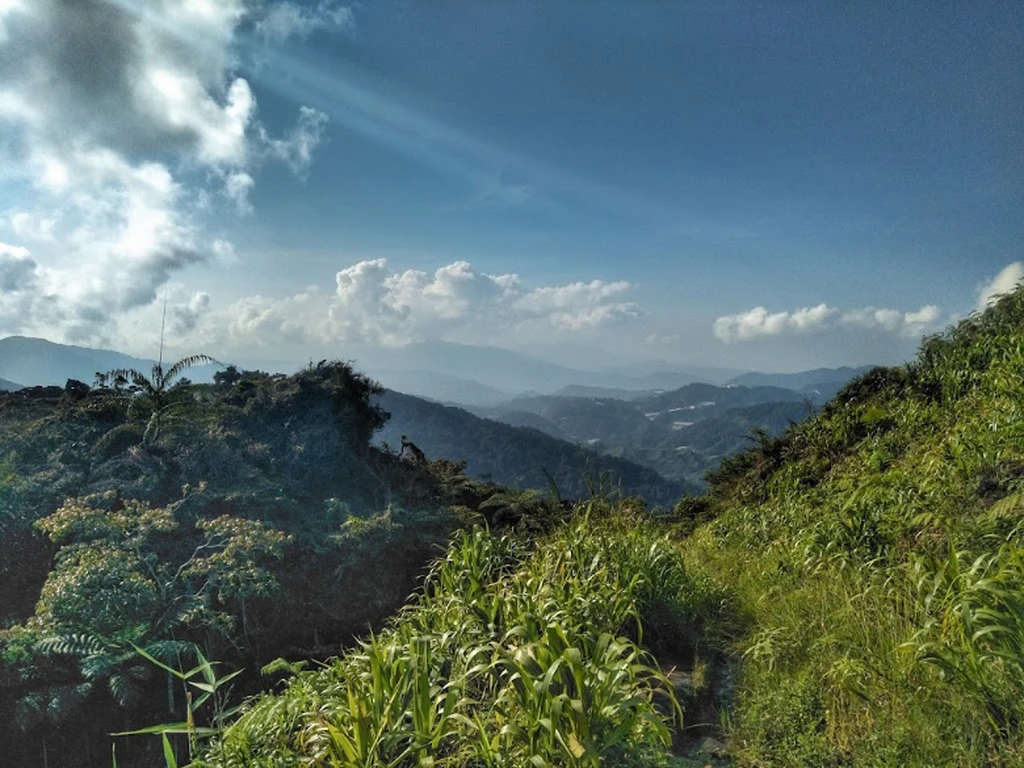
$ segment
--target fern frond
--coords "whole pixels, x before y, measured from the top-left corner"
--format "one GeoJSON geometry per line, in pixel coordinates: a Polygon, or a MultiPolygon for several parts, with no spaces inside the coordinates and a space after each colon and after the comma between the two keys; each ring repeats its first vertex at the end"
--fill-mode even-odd
{"type": "Polygon", "coordinates": [[[42,653],[50,655],[63,655],[85,657],[104,653],[107,649],[103,641],[96,636],[74,633],[67,635],[45,638],[38,643],[38,648],[42,653]]]}

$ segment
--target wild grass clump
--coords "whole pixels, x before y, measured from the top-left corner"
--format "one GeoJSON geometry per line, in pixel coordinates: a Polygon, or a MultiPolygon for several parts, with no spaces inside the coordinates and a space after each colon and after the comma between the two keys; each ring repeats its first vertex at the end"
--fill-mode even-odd
{"type": "Polygon", "coordinates": [[[643,646],[646,615],[658,608],[663,640],[671,630],[664,615],[673,612],[680,631],[684,623],[698,620],[707,597],[683,568],[677,547],[653,523],[604,515],[595,508],[529,547],[519,540],[478,529],[460,534],[430,573],[420,593],[384,632],[372,637],[321,671],[299,673],[281,694],[255,699],[206,758],[204,765],[235,766],[331,765],[367,768],[379,766],[592,766],[615,764],[645,749],[664,756],[671,741],[669,725],[683,715],[664,676],[643,646]]]}
{"type": "Polygon", "coordinates": [[[849,384],[819,416],[725,464],[714,479],[702,516],[715,520],[699,529],[685,543],[690,570],[703,572],[727,594],[742,621],[731,628],[739,675],[728,731],[733,754],[741,766],[963,766],[1024,764],[1024,397],[1024,292],[1017,290],[994,307],[923,343],[920,358],[906,367],[877,370],[849,384]]]}

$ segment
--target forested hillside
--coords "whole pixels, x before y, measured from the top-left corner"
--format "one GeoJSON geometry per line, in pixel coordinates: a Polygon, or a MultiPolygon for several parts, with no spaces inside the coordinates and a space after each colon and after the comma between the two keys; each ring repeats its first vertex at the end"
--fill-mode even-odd
{"type": "MultiPolygon", "coordinates": [[[[398,609],[454,530],[478,521],[505,527],[562,513],[560,505],[466,477],[456,463],[401,460],[370,445],[388,415],[372,402],[378,386],[340,362],[310,368],[290,377],[227,369],[210,385],[191,385],[185,376],[194,360],[145,374],[126,370],[101,377],[96,388],[71,380],[65,387],[29,388],[0,396],[0,743],[5,746],[4,765],[109,766],[109,733],[184,715],[185,697],[135,647],[168,664],[193,664],[197,648],[247,674],[233,683],[236,696],[259,685],[259,666],[277,657],[327,657],[398,609]]],[[[121,765],[153,765],[149,741],[129,741],[120,752],[121,765]]]]}
{"type": "Polygon", "coordinates": [[[682,493],[699,491],[695,485],[682,481],[667,480],[651,469],[623,459],[602,455],[561,439],[547,430],[540,431],[528,418],[515,426],[479,417],[457,407],[446,406],[388,390],[379,399],[380,404],[391,416],[380,432],[378,439],[397,449],[404,434],[431,458],[441,457],[466,462],[466,472],[472,476],[484,476],[498,483],[520,488],[546,490],[554,483],[560,495],[570,498],[586,498],[596,487],[603,486],[605,491],[643,497],[651,504],[670,508],[682,493]]]}
{"type": "MultiPolygon", "coordinates": [[[[634,394],[628,399],[606,396],[535,395],[518,397],[497,407],[474,409],[478,414],[513,425],[531,427],[557,438],[579,444],[596,453],[627,460],[654,470],[666,478],[703,487],[705,473],[717,467],[721,460],[749,446],[752,431],[759,430],[775,438],[790,425],[812,415],[814,405],[825,401],[820,396],[778,387],[716,386],[699,382],[666,392],[634,394]]],[[[601,392],[582,388],[581,392],[601,392]]]]}

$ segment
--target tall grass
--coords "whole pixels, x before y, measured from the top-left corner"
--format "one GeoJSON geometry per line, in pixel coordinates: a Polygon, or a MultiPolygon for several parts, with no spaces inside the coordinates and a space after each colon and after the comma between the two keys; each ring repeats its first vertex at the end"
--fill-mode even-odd
{"type": "Polygon", "coordinates": [[[420,593],[383,633],[368,639],[324,670],[297,674],[283,693],[256,699],[201,764],[213,766],[270,766],[315,765],[366,768],[409,766],[599,766],[645,749],[665,754],[671,742],[670,724],[681,722],[682,712],[663,673],[642,646],[646,616],[656,612],[662,639],[696,622],[707,595],[683,568],[678,549],[653,523],[607,514],[593,504],[590,509],[531,548],[517,540],[478,530],[461,533],[430,573],[420,593]]]}
{"type": "Polygon", "coordinates": [[[1017,291],[992,309],[924,342],[919,360],[903,368],[878,370],[851,384],[817,417],[791,430],[781,439],[725,466],[715,479],[709,498],[715,519],[684,544],[691,573],[703,572],[729,597],[743,622],[731,628],[739,680],[728,730],[736,762],[753,766],[967,766],[1024,764],[1024,418],[1024,292],[1017,291]]]}

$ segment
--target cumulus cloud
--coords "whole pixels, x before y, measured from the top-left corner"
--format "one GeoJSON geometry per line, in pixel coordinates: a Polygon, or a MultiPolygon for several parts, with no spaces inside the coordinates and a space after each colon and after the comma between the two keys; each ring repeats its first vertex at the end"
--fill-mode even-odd
{"type": "Polygon", "coordinates": [[[278,348],[341,343],[364,343],[398,347],[417,341],[437,339],[469,343],[495,343],[512,333],[519,339],[549,340],[556,336],[564,337],[639,314],[638,308],[624,298],[633,286],[624,282],[607,283],[599,280],[555,286],[529,287],[515,274],[490,275],[461,260],[428,272],[414,269],[396,270],[384,259],[369,259],[344,268],[335,273],[333,291],[321,291],[312,285],[296,295],[281,297],[259,295],[242,298],[221,309],[200,312],[190,341],[205,346],[278,348]]]}
{"type": "Polygon", "coordinates": [[[204,292],[194,292],[186,302],[175,305],[171,310],[171,332],[176,336],[184,336],[192,332],[196,327],[201,317],[210,309],[210,295],[204,292]]]}
{"type": "Polygon", "coordinates": [[[760,306],[745,312],[720,317],[714,322],[713,329],[715,336],[725,343],[751,340],[760,338],[817,333],[836,330],[844,327],[883,331],[897,334],[910,338],[935,330],[942,317],[942,313],[937,306],[927,305],[915,311],[904,312],[892,309],[867,307],[844,312],[823,303],[815,306],[789,311],[769,312],[765,307],[760,306]]]}
{"type": "Polygon", "coordinates": [[[761,337],[782,335],[788,333],[805,333],[818,330],[840,313],[825,304],[820,304],[815,307],[771,313],[763,306],[756,307],[746,312],[720,317],[715,321],[713,329],[716,337],[726,342],[741,341],[761,337]]]}
{"type": "MultiPolygon", "coordinates": [[[[119,314],[152,303],[171,275],[187,266],[221,256],[203,235],[199,214],[206,212],[218,192],[237,212],[248,213],[255,172],[264,161],[281,161],[299,173],[305,172],[325,132],[326,116],[303,106],[293,129],[282,137],[272,137],[258,121],[256,100],[247,81],[234,73],[236,36],[242,23],[258,24],[281,15],[279,4],[249,0],[162,0],[159,4],[89,0],[0,0],[0,129],[5,136],[0,162],[12,180],[23,185],[25,205],[0,217],[0,225],[24,244],[31,243],[39,277],[34,285],[38,295],[27,311],[42,308],[45,296],[57,296],[63,311],[59,318],[50,312],[19,318],[19,326],[44,328],[49,334],[77,341],[99,338],[111,328],[119,314]]],[[[343,18],[341,6],[324,2],[300,12],[298,26],[286,36],[301,36],[316,19],[343,18]]],[[[0,328],[1,333],[13,330],[9,318],[0,328]]]]}
{"type": "Polygon", "coordinates": [[[431,274],[420,270],[392,271],[384,259],[361,262],[336,274],[336,300],[330,310],[331,326],[337,338],[387,344],[402,344],[421,338],[444,337],[452,333],[476,329],[555,329],[575,331],[598,326],[618,318],[636,316],[639,312],[632,302],[623,301],[622,296],[632,288],[628,282],[606,283],[600,280],[527,289],[517,274],[490,275],[479,271],[468,262],[458,261],[440,268],[431,274]]]}
{"type": "Polygon", "coordinates": [[[980,286],[978,290],[978,297],[977,308],[980,312],[995,302],[999,296],[1013,291],[1024,279],[1024,262],[1018,261],[1009,264],[994,277],[980,286]]]}
{"type": "Polygon", "coordinates": [[[328,338],[324,331],[327,310],[321,296],[315,291],[309,291],[283,298],[274,298],[257,295],[240,299],[229,306],[211,327],[211,334],[216,343],[226,343],[233,346],[283,348],[299,346],[311,340],[324,341],[328,338]]]}

